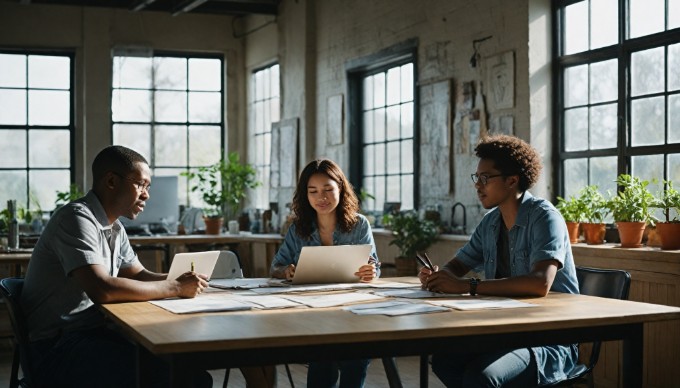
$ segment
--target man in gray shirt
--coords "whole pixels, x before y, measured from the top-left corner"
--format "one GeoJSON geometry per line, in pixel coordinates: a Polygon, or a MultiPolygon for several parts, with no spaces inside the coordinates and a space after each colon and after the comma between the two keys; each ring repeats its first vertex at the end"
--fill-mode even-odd
{"type": "MultiPolygon", "coordinates": [[[[193,298],[208,286],[206,275],[188,272],[175,279],[167,279],[167,274],[152,273],[144,268],[130,245],[126,232],[118,218],[123,216],[133,220],[143,211],[151,182],[150,168],[145,158],[133,150],[120,146],[111,146],[101,150],[92,164],[93,188],[83,197],[60,208],[53,216],[36,244],[27,270],[21,301],[28,323],[31,343],[30,356],[35,374],[33,383],[38,386],[129,386],[135,384],[135,346],[108,325],[97,305],[103,303],[143,301],[173,297],[193,298]]],[[[158,386],[168,385],[163,378],[167,365],[158,359],[158,386]]],[[[211,385],[210,376],[205,372],[197,373],[197,385],[211,385]]]]}

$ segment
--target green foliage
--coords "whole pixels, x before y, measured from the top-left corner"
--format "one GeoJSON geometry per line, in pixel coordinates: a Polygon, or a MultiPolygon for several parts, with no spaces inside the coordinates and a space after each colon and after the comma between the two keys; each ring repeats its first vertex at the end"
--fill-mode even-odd
{"type": "Polygon", "coordinates": [[[584,210],[585,222],[594,223],[602,223],[607,215],[609,215],[610,211],[607,200],[605,198],[599,191],[597,185],[590,185],[583,188],[579,193],[579,201],[584,205],[584,210]]]}
{"type": "Polygon", "coordinates": [[[650,209],[655,203],[655,199],[651,192],[647,189],[649,182],[627,174],[622,174],[617,177],[616,183],[621,189],[608,202],[608,206],[612,213],[615,221],[632,222],[653,222],[650,209]]]}
{"type": "Polygon", "coordinates": [[[556,207],[562,215],[566,222],[575,222],[579,223],[585,221],[585,205],[581,202],[579,198],[571,196],[568,200],[562,197],[558,197],[558,201],[556,207]]]}
{"type": "Polygon", "coordinates": [[[665,222],[680,222],[678,218],[680,213],[680,192],[673,188],[672,181],[668,180],[669,181],[663,181],[665,188],[656,197],[653,207],[663,209],[663,213],[665,217],[665,222]],[[671,218],[672,210],[675,210],[675,215],[671,218]]]}
{"type": "Polygon", "coordinates": [[[67,191],[57,191],[56,193],[55,208],[58,208],[66,204],[83,196],[84,194],[80,189],[78,185],[74,183],[71,183],[67,191]]]}
{"type": "Polygon", "coordinates": [[[195,172],[184,172],[180,174],[186,176],[195,183],[190,187],[192,192],[200,192],[203,200],[209,207],[204,210],[204,216],[209,217],[235,216],[242,201],[246,196],[247,190],[261,185],[256,179],[256,170],[249,164],[240,162],[239,153],[233,152],[228,155],[228,159],[219,162],[207,167],[201,167],[195,172]]]}
{"type": "Polygon", "coordinates": [[[393,238],[389,245],[395,245],[399,248],[401,256],[411,258],[415,257],[416,252],[423,251],[432,245],[435,241],[440,232],[439,225],[431,220],[420,220],[415,211],[408,211],[397,213],[384,218],[392,232],[393,238]]]}

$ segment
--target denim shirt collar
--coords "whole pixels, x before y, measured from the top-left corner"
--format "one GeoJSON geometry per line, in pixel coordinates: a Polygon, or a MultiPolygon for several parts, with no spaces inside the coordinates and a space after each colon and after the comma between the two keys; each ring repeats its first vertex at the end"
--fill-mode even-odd
{"type": "MultiPolygon", "coordinates": [[[[529,216],[531,207],[529,203],[533,196],[529,191],[525,191],[520,200],[521,202],[515,221],[515,226],[522,227],[526,227],[529,223],[529,216]]],[[[499,208],[497,207],[493,213],[489,215],[493,217],[490,222],[492,231],[494,235],[497,235],[499,231],[500,225],[502,221],[502,216],[499,208]]]]}

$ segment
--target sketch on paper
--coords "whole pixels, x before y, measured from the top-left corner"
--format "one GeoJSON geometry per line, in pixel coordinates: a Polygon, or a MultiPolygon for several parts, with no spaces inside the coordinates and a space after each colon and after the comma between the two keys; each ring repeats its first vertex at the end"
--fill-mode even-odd
{"type": "Polygon", "coordinates": [[[487,85],[489,86],[488,101],[492,109],[509,109],[514,107],[514,54],[512,50],[498,55],[487,58],[487,85]]]}

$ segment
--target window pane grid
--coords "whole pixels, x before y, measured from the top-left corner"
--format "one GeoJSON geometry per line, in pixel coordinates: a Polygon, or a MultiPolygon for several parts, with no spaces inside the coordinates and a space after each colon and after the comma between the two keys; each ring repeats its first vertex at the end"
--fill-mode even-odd
{"type": "Polygon", "coordinates": [[[555,16],[562,19],[562,30],[556,30],[563,54],[556,59],[559,66],[558,81],[562,95],[556,98],[559,114],[560,162],[556,167],[556,176],[560,178],[560,186],[554,195],[561,196],[576,192],[584,184],[605,184],[611,187],[616,174],[642,172],[655,175],[657,179],[669,179],[672,172],[664,166],[663,159],[680,151],[680,114],[676,113],[680,106],[680,46],[677,31],[668,31],[679,26],[677,1],[669,0],[632,0],[625,2],[614,0],[585,0],[558,7],[555,16]],[[607,17],[625,39],[619,42],[611,37],[604,39],[612,42],[605,44],[594,43],[602,26],[595,24],[607,17]],[[585,39],[569,28],[585,21],[588,31],[585,39]],[[616,12],[619,3],[629,5],[622,13],[616,12]],[[578,174],[569,170],[578,164],[578,174]],[[631,30],[622,33],[629,25],[631,30]]]}
{"type": "Polygon", "coordinates": [[[376,198],[361,205],[370,211],[382,211],[385,202],[401,202],[401,209],[414,209],[414,155],[413,106],[414,102],[413,83],[413,63],[408,63],[403,65],[395,66],[381,72],[364,76],[361,81],[363,101],[361,112],[361,118],[363,158],[362,187],[376,198]]]}
{"type": "MultiPolygon", "coordinates": [[[[223,140],[223,82],[222,59],[218,57],[200,57],[159,55],[149,58],[118,56],[113,57],[112,114],[112,127],[113,143],[127,146],[139,152],[148,159],[153,175],[178,174],[183,171],[195,171],[197,167],[207,166],[217,162],[222,158],[223,140]]],[[[180,202],[192,206],[201,206],[202,202],[195,196],[190,195],[186,178],[180,175],[180,202]]]]}
{"type": "Polygon", "coordinates": [[[46,211],[53,209],[57,191],[67,190],[73,176],[72,165],[72,138],[74,130],[72,119],[72,83],[73,61],[71,55],[19,52],[0,52],[0,154],[4,156],[0,165],[0,204],[5,204],[8,199],[16,199],[18,206],[34,210],[40,209],[46,211]]]}
{"type": "Polygon", "coordinates": [[[255,207],[262,209],[270,208],[269,201],[271,162],[271,124],[280,120],[280,98],[279,65],[275,64],[256,71],[252,74],[251,83],[251,96],[249,110],[249,129],[254,146],[255,154],[249,157],[257,173],[257,178],[262,184],[254,189],[252,202],[255,207]]]}

